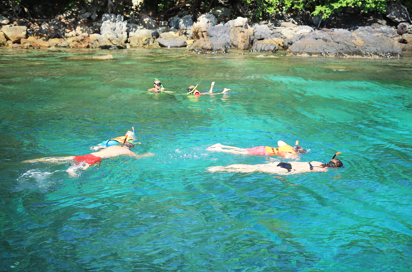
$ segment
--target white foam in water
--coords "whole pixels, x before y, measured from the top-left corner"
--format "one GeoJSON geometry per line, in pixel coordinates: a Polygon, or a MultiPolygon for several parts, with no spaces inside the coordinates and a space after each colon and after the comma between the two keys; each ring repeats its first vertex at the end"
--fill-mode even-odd
{"type": "Polygon", "coordinates": [[[71,163],[71,166],[66,170],[72,178],[73,177],[79,177],[80,175],[81,174],[76,172],[79,170],[83,170],[86,166],[86,163],[82,162],[77,162],[79,163],[71,163]]]}
{"type": "Polygon", "coordinates": [[[49,177],[53,174],[57,172],[61,172],[63,170],[57,170],[52,172],[40,170],[41,169],[31,169],[21,175],[17,180],[18,182],[22,183],[35,181],[38,186],[41,187],[48,187],[50,184],[49,177]]]}

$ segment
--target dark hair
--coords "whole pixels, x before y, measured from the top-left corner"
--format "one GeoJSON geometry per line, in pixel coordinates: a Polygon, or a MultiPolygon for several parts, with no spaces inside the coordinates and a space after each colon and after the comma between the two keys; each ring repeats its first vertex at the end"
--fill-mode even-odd
{"type": "Polygon", "coordinates": [[[134,148],[134,144],[130,143],[126,143],[123,145],[121,146],[125,146],[129,148],[129,149],[134,148]]]}
{"type": "Polygon", "coordinates": [[[328,163],[329,167],[337,167],[335,168],[339,167],[342,167],[343,165],[343,163],[338,159],[333,159],[328,163]],[[332,166],[331,164],[332,162],[332,166]]]}
{"type": "Polygon", "coordinates": [[[299,154],[304,154],[308,152],[308,151],[303,148],[299,146],[298,145],[297,152],[299,154]]]}

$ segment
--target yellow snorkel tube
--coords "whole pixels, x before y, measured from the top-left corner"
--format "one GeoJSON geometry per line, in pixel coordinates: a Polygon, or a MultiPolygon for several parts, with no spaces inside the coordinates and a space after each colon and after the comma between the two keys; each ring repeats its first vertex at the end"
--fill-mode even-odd
{"type": "Polygon", "coordinates": [[[189,95],[193,94],[197,87],[198,87],[198,83],[191,91],[186,94],[189,95]]]}
{"type": "Polygon", "coordinates": [[[296,140],[294,150],[296,153],[297,155],[298,153],[298,148],[299,142],[300,141],[296,140]]]}

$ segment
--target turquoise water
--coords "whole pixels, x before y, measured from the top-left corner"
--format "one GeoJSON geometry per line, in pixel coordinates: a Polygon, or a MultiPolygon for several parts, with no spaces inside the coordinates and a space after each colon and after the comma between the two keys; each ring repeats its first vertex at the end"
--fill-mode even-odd
{"type": "Polygon", "coordinates": [[[411,176],[412,126],[412,56],[399,60],[305,59],[288,57],[260,58],[255,54],[195,55],[182,50],[69,51],[36,50],[25,51],[0,49],[1,136],[0,191],[0,271],[410,271],[412,251],[412,180],[411,176]],[[244,147],[264,145],[275,146],[279,138],[291,144],[297,140],[310,152],[301,156],[301,161],[328,161],[338,150],[345,167],[326,172],[284,176],[263,174],[215,173],[206,172],[207,167],[237,163],[256,164],[276,160],[272,159],[209,152],[205,148],[216,143],[244,147]],[[136,153],[152,152],[156,156],[138,160],[126,157],[104,160],[100,167],[91,167],[76,178],[70,178],[65,171],[67,164],[22,164],[23,160],[52,156],[82,155],[90,152],[89,148],[104,140],[124,134],[131,126],[135,127],[140,144],[134,149],[136,153]],[[199,90],[207,91],[212,81],[216,81],[215,92],[230,88],[229,95],[203,96],[191,100],[183,94],[189,85],[199,84],[199,90]],[[151,94],[146,91],[153,83],[158,77],[173,94],[151,94]],[[111,61],[71,59],[77,56],[103,55],[112,53],[115,59],[111,61]]]}

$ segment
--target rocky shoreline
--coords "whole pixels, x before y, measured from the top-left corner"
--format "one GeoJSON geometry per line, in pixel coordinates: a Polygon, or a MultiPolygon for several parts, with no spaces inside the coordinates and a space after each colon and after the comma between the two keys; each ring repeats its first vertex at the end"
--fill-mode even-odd
{"type": "Polygon", "coordinates": [[[202,15],[194,23],[190,15],[176,16],[166,21],[157,22],[148,15],[143,14],[136,18],[125,19],[123,15],[105,14],[99,19],[96,14],[85,11],[76,16],[69,11],[50,19],[16,19],[0,16],[0,46],[6,46],[12,48],[37,49],[44,48],[65,48],[117,49],[136,48],[169,48],[186,47],[190,51],[198,53],[224,53],[231,49],[246,50],[253,52],[276,52],[283,49],[286,55],[308,57],[312,56],[333,57],[400,58],[404,50],[412,50],[412,27],[408,13],[394,7],[388,9],[386,19],[374,18],[360,24],[341,27],[318,28],[319,24],[313,18],[313,25],[298,25],[292,17],[289,21],[280,20],[275,22],[265,21],[253,24],[249,23],[248,19],[240,17],[233,20],[227,20],[229,12],[222,9],[202,15]]]}

